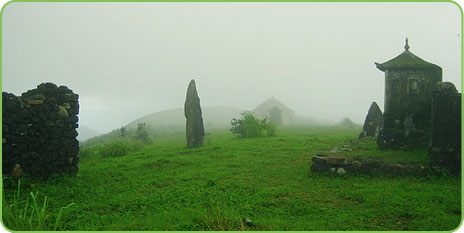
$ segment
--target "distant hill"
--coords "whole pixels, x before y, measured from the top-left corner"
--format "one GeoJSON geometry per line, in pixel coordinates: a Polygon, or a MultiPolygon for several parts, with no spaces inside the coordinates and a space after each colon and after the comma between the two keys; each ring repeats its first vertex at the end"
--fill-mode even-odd
{"type": "MultiPolygon", "coordinates": [[[[163,127],[170,127],[172,128],[185,127],[186,120],[184,114],[184,109],[172,109],[153,113],[137,119],[133,121],[127,125],[127,129],[135,129],[138,122],[142,123],[146,123],[150,127],[154,128],[163,127]]],[[[204,125],[205,128],[225,128],[230,127],[230,123],[232,119],[240,117],[241,110],[235,108],[220,106],[213,107],[206,107],[202,108],[202,112],[204,125]]]]}
{"type": "Polygon", "coordinates": [[[290,125],[295,126],[306,126],[325,125],[331,125],[335,123],[329,120],[316,118],[305,116],[300,115],[296,115],[290,119],[290,125]]]}
{"type": "Polygon", "coordinates": [[[77,129],[78,134],[77,139],[81,142],[91,138],[96,137],[100,135],[101,135],[101,133],[84,125],[79,125],[79,126],[77,129]]]}

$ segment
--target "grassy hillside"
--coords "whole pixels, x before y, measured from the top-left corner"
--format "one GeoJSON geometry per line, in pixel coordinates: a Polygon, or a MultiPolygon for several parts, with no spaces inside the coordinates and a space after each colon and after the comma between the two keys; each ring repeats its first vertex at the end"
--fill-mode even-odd
{"type": "MultiPolygon", "coordinates": [[[[451,230],[459,225],[461,217],[461,179],[446,176],[406,177],[333,176],[313,174],[309,171],[310,159],[315,153],[328,151],[334,147],[350,143],[359,134],[360,128],[326,127],[280,129],[276,137],[245,139],[236,138],[227,130],[212,130],[207,132],[204,148],[186,149],[185,136],[182,132],[174,132],[155,139],[152,145],[132,149],[122,157],[90,157],[81,160],[78,176],[60,176],[48,181],[22,179],[22,193],[39,191],[40,198],[47,194],[49,200],[49,209],[52,217],[58,213],[60,207],[75,203],[63,213],[63,227],[69,230],[451,230]]],[[[374,141],[367,140],[352,149],[365,156],[391,157],[395,152],[376,151],[374,141]]],[[[426,151],[403,152],[395,158],[400,160],[411,155],[416,160],[427,161],[426,151]]],[[[12,179],[4,180],[6,187],[5,194],[7,202],[11,202],[15,183],[12,179]]]]}

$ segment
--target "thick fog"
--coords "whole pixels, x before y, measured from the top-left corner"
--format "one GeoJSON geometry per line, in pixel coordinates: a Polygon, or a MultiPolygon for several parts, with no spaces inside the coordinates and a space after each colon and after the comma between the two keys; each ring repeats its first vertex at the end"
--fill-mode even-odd
{"type": "Polygon", "coordinates": [[[383,110],[384,102],[384,73],[375,67],[374,62],[384,62],[395,57],[404,51],[405,37],[409,39],[410,51],[425,60],[443,67],[443,80],[453,82],[461,92],[461,15],[458,7],[450,3],[210,3],[16,3],[8,4],[3,12],[2,43],[2,90],[19,95],[43,82],[51,82],[67,86],[80,96],[80,124],[102,132],[107,132],[153,112],[183,107],[189,80],[195,79],[202,106],[227,106],[250,111],[272,95],[298,114],[337,122],[346,116],[361,124],[372,101],[376,101],[383,110]]]}

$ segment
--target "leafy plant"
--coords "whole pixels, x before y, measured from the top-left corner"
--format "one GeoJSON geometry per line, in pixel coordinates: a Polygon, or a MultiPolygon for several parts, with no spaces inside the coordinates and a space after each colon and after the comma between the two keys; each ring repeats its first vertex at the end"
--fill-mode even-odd
{"type": "Polygon", "coordinates": [[[276,126],[270,122],[267,118],[261,120],[256,117],[253,113],[249,112],[244,112],[240,114],[243,116],[239,119],[232,119],[231,124],[233,128],[230,129],[232,133],[241,137],[250,138],[254,137],[269,136],[275,136],[277,131],[276,126]]]}
{"type": "Polygon", "coordinates": [[[135,133],[135,140],[140,141],[144,143],[151,144],[152,142],[152,140],[150,138],[146,129],[146,124],[144,123],[138,123],[137,125],[137,129],[135,133]]]}
{"type": "Polygon", "coordinates": [[[125,137],[128,135],[127,131],[125,127],[121,127],[120,130],[120,136],[124,138],[125,137]]]}
{"type": "Polygon", "coordinates": [[[3,205],[2,212],[3,221],[5,225],[12,230],[26,230],[30,231],[41,230],[63,230],[61,219],[63,211],[73,205],[73,203],[61,208],[57,216],[54,220],[49,213],[47,213],[47,209],[48,200],[46,195],[42,205],[38,199],[38,192],[30,194],[32,201],[28,198],[22,207],[22,201],[20,201],[20,181],[18,181],[18,188],[13,197],[13,204],[7,204],[4,195],[2,197],[2,201],[3,205]]]}

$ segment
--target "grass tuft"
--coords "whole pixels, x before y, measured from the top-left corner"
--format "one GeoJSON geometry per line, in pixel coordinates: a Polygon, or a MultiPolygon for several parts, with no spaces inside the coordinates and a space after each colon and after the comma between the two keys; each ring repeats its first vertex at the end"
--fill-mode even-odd
{"type": "Polygon", "coordinates": [[[2,213],[3,222],[9,229],[17,231],[24,231],[63,230],[63,225],[61,219],[64,210],[75,204],[73,203],[61,208],[58,214],[54,220],[47,211],[48,199],[47,195],[44,198],[42,205],[38,197],[38,192],[30,194],[31,199],[21,200],[20,194],[21,188],[20,189],[21,182],[19,179],[16,193],[13,197],[13,202],[8,205],[3,194],[2,199],[3,206],[2,213]]]}

